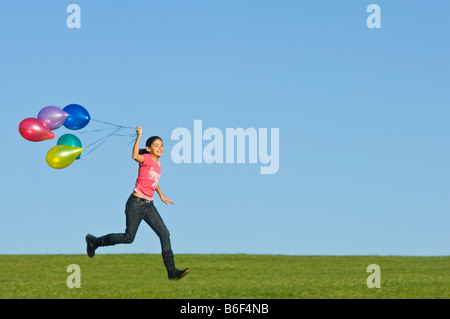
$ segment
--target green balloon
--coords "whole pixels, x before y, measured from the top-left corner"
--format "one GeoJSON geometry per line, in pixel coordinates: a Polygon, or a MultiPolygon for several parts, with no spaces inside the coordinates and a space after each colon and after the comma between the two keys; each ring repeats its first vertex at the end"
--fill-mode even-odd
{"type": "MultiPolygon", "coordinates": [[[[58,139],[57,144],[58,145],[66,145],[76,147],[78,148],[82,148],[82,144],[80,139],[76,136],[72,134],[64,134],[58,139]]],[[[75,159],[79,159],[80,158],[80,154],[79,156],[75,159]]]]}

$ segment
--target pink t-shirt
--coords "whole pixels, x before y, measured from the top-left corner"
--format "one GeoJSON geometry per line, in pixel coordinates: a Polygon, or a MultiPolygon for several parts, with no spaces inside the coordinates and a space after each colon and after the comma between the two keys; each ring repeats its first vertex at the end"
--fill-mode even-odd
{"type": "Polygon", "coordinates": [[[153,200],[153,196],[159,180],[161,174],[161,170],[160,163],[155,161],[149,154],[143,154],[145,159],[143,163],[139,163],[139,170],[134,191],[144,198],[149,200],[153,200]]]}

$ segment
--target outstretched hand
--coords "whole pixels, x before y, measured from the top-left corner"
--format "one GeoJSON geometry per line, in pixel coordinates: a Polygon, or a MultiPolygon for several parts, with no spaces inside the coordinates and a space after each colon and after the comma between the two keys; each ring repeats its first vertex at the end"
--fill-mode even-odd
{"type": "Polygon", "coordinates": [[[173,201],[164,196],[161,196],[161,200],[167,205],[170,203],[171,204],[173,204],[173,201]]]}

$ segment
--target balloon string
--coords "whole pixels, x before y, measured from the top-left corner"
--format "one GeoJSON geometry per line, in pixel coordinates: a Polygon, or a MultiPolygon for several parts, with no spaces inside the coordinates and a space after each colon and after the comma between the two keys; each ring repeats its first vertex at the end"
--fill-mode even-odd
{"type": "Polygon", "coordinates": [[[134,129],[136,128],[124,126],[112,123],[99,120],[95,119],[91,119],[91,121],[98,122],[104,124],[111,125],[117,127],[130,129],[134,129]]]}
{"type": "Polygon", "coordinates": [[[88,145],[83,148],[86,149],[96,144],[99,144],[97,145],[87,153],[84,155],[88,155],[91,153],[99,147],[107,140],[111,137],[116,133],[122,129],[123,128],[117,128],[115,131],[103,137],[88,145]]]}
{"type": "Polygon", "coordinates": [[[108,128],[98,129],[89,131],[79,132],[77,133],[80,134],[93,133],[98,132],[110,130],[115,128],[114,127],[110,127],[108,128]]]}
{"type": "MultiPolygon", "coordinates": [[[[110,133],[103,137],[86,146],[82,149],[86,149],[92,146],[95,146],[85,154],[84,155],[83,157],[87,156],[99,147],[110,138],[113,136],[128,136],[131,140],[131,138],[135,138],[137,134],[136,133],[132,134],[124,135],[126,134],[116,134],[123,129],[132,129],[134,130],[135,128],[125,126],[99,120],[95,119],[91,119],[91,121],[92,121],[108,125],[115,126],[112,128],[107,128],[88,131],[78,133],[88,133],[105,131],[110,130],[115,128],[115,130],[111,133],[110,133]]],[[[131,141],[129,144],[133,143],[131,141]]]]}

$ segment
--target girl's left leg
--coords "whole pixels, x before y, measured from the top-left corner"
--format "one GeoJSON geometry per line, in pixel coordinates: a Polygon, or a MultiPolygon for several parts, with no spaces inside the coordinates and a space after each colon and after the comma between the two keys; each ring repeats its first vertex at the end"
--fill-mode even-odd
{"type": "Polygon", "coordinates": [[[126,205],[125,211],[126,219],[126,226],[125,233],[114,233],[103,236],[97,238],[89,234],[86,236],[87,248],[87,253],[89,257],[94,257],[95,251],[98,247],[105,246],[109,246],[119,244],[129,244],[133,242],[142,219],[145,214],[146,210],[143,202],[133,195],[128,198],[126,205]]]}
{"type": "Polygon", "coordinates": [[[172,252],[170,240],[170,234],[167,228],[158,212],[152,202],[149,206],[147,211],[143,219],[154,231],[158,236],[160,240],[161,244],[163,261],[168,272],[168,276],[170,280],[177,280],[183,278],[189,271],[189,269],[179,270],[175,267],[173,252],[172,252]]]}

